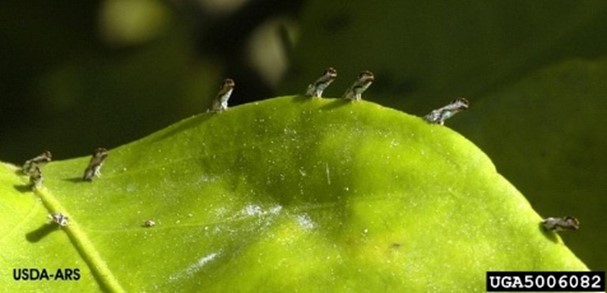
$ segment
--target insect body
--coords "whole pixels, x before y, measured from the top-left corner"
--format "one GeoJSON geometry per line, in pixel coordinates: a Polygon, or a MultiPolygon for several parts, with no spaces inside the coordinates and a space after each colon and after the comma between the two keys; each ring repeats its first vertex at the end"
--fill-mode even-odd
{"type": "Polygon", "coordinates": [[[224,81],[216,97],[210,110],[212,112],[219,112],[227,110],[228,106],[228,101],[232,93],[235,86],[235,82],[232,79],[228,78],[224,80],[224,81]]]}
{"type": "Polygon", "coordinates": [[[156,225],[155,221],[154,221],[150,219],[148,220],[146,220],[142,226],[145,227],[152,227],[156,225]]]}
{"type": "Polygon", "coordinates": [[[50,151],[44,151],[43,153],[25,162],[22,167],[22,172],[27,175],[31,175],[35,170],[37,168],[51,161],[52,157],[52,155],[50,151]]]}
{"type": "Polygon", "coordinates": [[[578,230],[580,224],[577,218],[570,216],[563,217],[548,217],[541,222],[545,229],[552,231],[578,230]]]}
{"type": "Polygon", "coordinates": [[[49,215],[48,216],[48,217],[50,220],[63,227],[68,225],[68,222],[69,218],[61,213],[54,213],[49,215]]]}
{"type": "Polygon", "coordinates": [[[360,73],[358,78],[349,89],[345,92],[344,97],[349,100],[356,101],[360,101],[362,97],[362,93],[371,85],[374,80],[374,76],[372,72],[367,70],[360,73]]]}
{"type": "Polygon", "coordinates": [[[323,75],[319,78],[312,84],[309,85],[305,95],[315,97],[321,97],[324,90],[336,79],[337,75],[337,71],[333,67],[329,67],[324,71],[323,75]]]}
{"type": "Polygon", "coordinates": [[[104,161],[108,155],[108,151],[104,148],[98,148],[94,150],[94,151],[91,159],[88,166],[85,170],[83,177],[83,180],[88,181],[92,181],[94,177],[98,177],[101,175],[100,170],[104,161]]]}
{"type": "Polygon", "coordinates": [[[43,184],[44,179],[41,171],[39,167],[37,166],[36,165],[34,169],[31,173],[30,171],[30,176],[29,181],[30,179],[30,185],[33,190],[39,189],[43,184]]]}
{"type": "Polygon", "coordinates": [[[423,118],[430,123],[444,125],[445,120],[449,119],[456,114],[464,110],[468,109],[470,103],[464,98],[457,98],[447,105],[438,109],[434,110],[423,118]]]}

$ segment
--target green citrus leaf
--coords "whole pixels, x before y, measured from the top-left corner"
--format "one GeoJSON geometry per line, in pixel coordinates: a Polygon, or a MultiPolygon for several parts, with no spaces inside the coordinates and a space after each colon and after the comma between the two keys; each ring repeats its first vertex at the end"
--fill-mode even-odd
{"type": "Polygon", "coordinates": [[[582,223],[582,230],[566,238],[568,244],[592,269],[605,270],[607,262],[607,238],[603,236],[607,233],[604,208],[607,204],[604,193],[607,188],[607,181],[602,179],[602,174],[607,174],[607,141],[604,136],[607,119],[603,110],[607,108],[605,96],[607,92],[607,58],[595,60],[569,60],[530,74],[515,83],[497,91],[475,105],[474,110],[454,122],[457,127],[491,156],[502,173],[520,188],[538,211],[547,216],[575,215],[582,223]]]}
{"type": "Polygon", "coordinates": [[[2,167],[2,205],[13,211],[0,216],[3,229],[11,227],[2,239],[1,267],[80,267],[83,275],[79,282],[20,283],[3,276],[0,284],[3,288],[44,286],[83,290],[95,285],[108,290],[145,291],[223,290],[250,291],[261,288],[272,291],[361,291],[396,290],[400,291],[447,290],[484,291],[486,270],[587,270],[586,266],[553,234],[541,230],[540,219],[525,198],[497,172],[488,157],[469,141],[447,127],[427,124],[422,119],[368,102],[349,103],[342,100],[283,97],[236,107],[220,114],[203,114],[185,120],[136,142],[111,150],[100,177],[91,182],[79,181],[89,157],[51,163],[44,167],[45,187],[35,193],[26,190],[26,177],[19,178],[11,167],[2,167]],[[32,243],[24,236],[45,224],[47,212],[62,212],[70,217],[69,225],[32,243]],[[149,218],[157,223],[152,227],[141,226],[149,218]]]}
{"type": "Polygon", "coordinates": [[[18,169],[11,165],[0,163],[0,207],[2,211],[0,215],[0,265],[2,271],[0,278],[0,287],[7,291],[18,292],[26,292],[36,288],[51,288],[55,291],[63,290],[78,291],[91,291],[99,287],[85,261],[68,237],[57,226],[48,224],[46,220],[49,213],[48,209],[34,194],[25,191],[29,190],[17,173],[18,169]],[[79,275],[78,280],[68,281],[14,281],[12,270],[18,268],[36,269],[40,270],[46,268],[49,274],[55,274],[58,269],[79,269],[79,275]]]}

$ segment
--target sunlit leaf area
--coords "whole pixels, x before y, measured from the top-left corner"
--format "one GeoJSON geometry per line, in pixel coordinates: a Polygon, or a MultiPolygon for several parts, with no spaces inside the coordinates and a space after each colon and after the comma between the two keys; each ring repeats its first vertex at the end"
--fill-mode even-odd
{"type": "Polygon", "coordinates": [[[606,120],[607,72],[607,1],[529,1],[444,3],[440,1],[203,0],[199,1],[109,0],[83,2],[31,0],[0,3],[0,217],[0,287],[9,291],[119,292],[294,291],[316,292],[435,291],[484,292],[486,271],[578,271],[607,269],[607,226],[605,222],[607,158],[606,120]],[[467,109],[440,124],[428,123],[426,114],[464,98],[467,109]],[[541,224],[546,217],[575,217],[575,231],[551,231],[541,224]],[[335,74],[320,97],[305,96],[309,85],[317,86],[330,66],[335,74]],[[45,151],[52,153],[51,163],[22,165],[45,151]],[[343,99],[359,93],[363,101],[343,99]],[[228,103],[219,98],[231,89],[228,103]],[[42,273],[55,274],[46,281],[42,273]],[[364,81],[364,70],[373,76],[364,81]]]}

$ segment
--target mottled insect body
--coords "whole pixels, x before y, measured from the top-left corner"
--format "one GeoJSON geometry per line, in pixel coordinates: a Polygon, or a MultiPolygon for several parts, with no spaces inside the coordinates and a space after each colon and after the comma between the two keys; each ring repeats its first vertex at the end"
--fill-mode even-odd
{"type": "Polygon", "coordinates": [[[344,98],[349,100],[356,101],[360,101],[362,98],[362,93],[367,90],[374,80],[374,76],[372,72],[367,70],[360,73],[357,80],[353,84],[344,94],[344,98]]]}
{"type": "Polygon", "coordinates": [[[40,167],[49,162],[52,160],[52,156],[51,152],[47,150],[48,151],[45,151],[41,154],[25,162],[22,167],[22,172],[27,175],[31,175],[35,170],[35,169],[40,167]]]}
{"type": "Polygon", "coordinates": [[[424,117],[427,122],[437,124],[444,125],[444,121],[452,117],[456,114],[464,110],[468,109],[470,103],[464,98],[457,98],[447,105],[438,109],[434,110],[424,117]]]}
{"type": "Polygon", "coordinates": [[[104,148],[98,148],[93,151],[92,157],[87,168],[86,168],[83,176],[83,180],[88,181],[92,181],[94,177],[98,177],[101,175],[100,170],[104,162],[108,155],[108,151],[104,148]]]}
{"type": "Polygon", "coordinates": [[[155,221],[154,221],[150,219],[144,222],[142,226],[147,228],[152,227],[156,225],[155,221]]]}
{"type": "Polygon", "coordinates": [[[33,190],[36,190],[42,187],[44,179],[41,170],[38,166],[35,166],[33,171],[30,172],[30,178],[29,176],[30,185],[33,190]]]}
{"type": "Polygon", "coordinates": [[[48,218],[55,223],[63,227],[63,226],[67,226],[68,224],[69,217],[66,216],[61,213],[54,213],[48,215],[48,218]]]}
{"type": "Polygon", "coordinates": [[[235,82],[232,79],[228,78],[224,80],[224,81],[220,89],[213,102],[212,108],[208,111],[215,112],[219,112],[227,110],[228,106],[228,101],[232,93],[235,86],[235,82]]]}
{"type": "Polygon", "coordinates": [[[337,71],[333,67],[329,67],[324,71],[323,75],[319,78],[312,84],[309,85],[306,92],[306,96],[317,97],[322,97],[323,91],[336,79],[337,75],[337,71]]]}
{"type": "Polygon", "coordinates": [[[564,217],[549,217],[543,220],[542,224],[544,228],[550,231],[555,231],[578,230],[580,224],[577,218],[570,216],[566,216],[564,217]]]}

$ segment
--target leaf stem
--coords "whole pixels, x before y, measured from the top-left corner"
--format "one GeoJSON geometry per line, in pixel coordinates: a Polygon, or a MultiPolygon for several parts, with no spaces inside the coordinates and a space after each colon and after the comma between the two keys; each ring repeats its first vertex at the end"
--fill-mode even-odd
{"type": "MultiPolygon", "coordinates": [[[[88,238],[85,233],[71,215],[69,215],[69,224],[62,228],[66,233],[78,252],[88,265],[103,291],[114,292],[125,292],[114,275],[112,273],[92,243],[88,238]]],[[[59,212],[65,213],[65,210],[52,194],[45,188],[38,188],[35,192],[41,199],[44,205],[50,213],[59,212]]]]}

